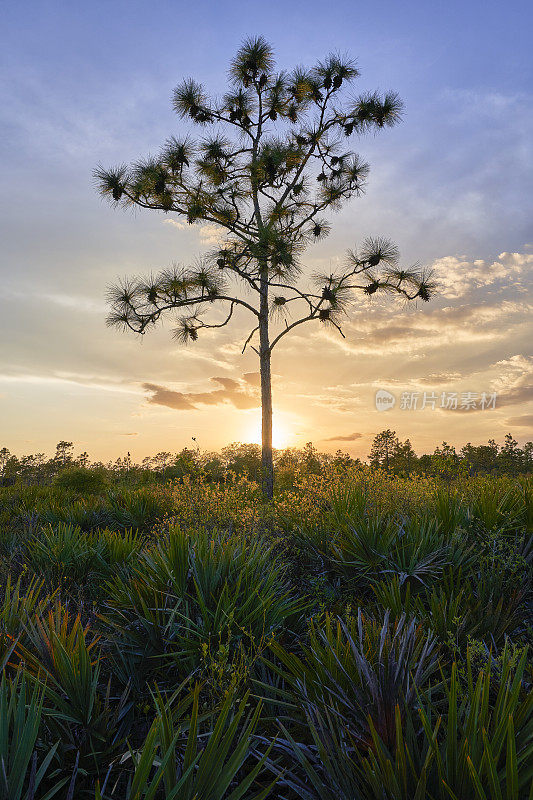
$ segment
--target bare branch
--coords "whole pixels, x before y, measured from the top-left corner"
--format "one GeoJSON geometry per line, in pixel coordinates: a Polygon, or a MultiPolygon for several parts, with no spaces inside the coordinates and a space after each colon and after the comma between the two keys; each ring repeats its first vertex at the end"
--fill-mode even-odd
{"type": "Polygon", "coordinates": [[[251,332],[247,338],[241,351],[241,354],[244,354],[246,348],[250,342],[254,335],[259,329],[259,326],[256,326],[251,332]]]}

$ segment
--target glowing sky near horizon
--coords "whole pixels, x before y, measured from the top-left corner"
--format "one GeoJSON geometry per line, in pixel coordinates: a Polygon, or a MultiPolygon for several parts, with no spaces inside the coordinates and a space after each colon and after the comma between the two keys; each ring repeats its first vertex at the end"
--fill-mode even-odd
{"type": "Polygon", "coordinates": [[[403,262],[434,266],[441,284],[437,300],[412,309],[388,301],[359,303],[344,327],[345,341],[325,329],[307,327],[287,339],[274,356],[275,445],[302,445],[311,440],[322,450],[342,449],[366,457],[374,433],[390,427],[422,453],[444,440],[460,445],[513,434],[521,443],[533,437],[532,223],[532,62],[529,38],[533,14],[528,2],[338,2],[325,7],[314,0],[270,3],[228,2],[39,2],[3,3],[0,60],[0,156],[2,167],[0,240],[0,444],[17,453],[50,452],[61,438],[100,460],[131,452],[134,458],[190,445],[193,435],[203,449],[217,449],[232,441],[259,441],[255,353],[239,354],[249,327],[243,315],[222,332],[210,333],[185,350],[174,345],[167,326],[140,341],[104,327],[106,285],[119,275],[140,274],[180,261],[185,263],[209,248],[212,231],[204,226],[182,226],[157,213],[114,211],[95,194],[91,174],[96,163],[111,165],[155,152],[166,138],[183,127],[170,108],[171,91],[183,76],[193,75],[215,93],[223,90],[228,62],[244,36],[261,33],[273,43],[280,68],[312,63],[333,49],[355,56],[361,71],[360,89],[396,89],[406,103],[402,125],[353,144],[371,166],[367,192],[332,217],[332,235],[308,250],[309,272],[333,266],[366,235],[387,235],[399,245],[403,262]],[[497,392],[496,408],[471,411],[420,408],[424,394],[497,392]],[[376,390],[387,389],[398,398],[394,409],[378,413],[374,400],[376,390]],[[403,393],[419,395],[416,411],[400,407],[403,393]]]}

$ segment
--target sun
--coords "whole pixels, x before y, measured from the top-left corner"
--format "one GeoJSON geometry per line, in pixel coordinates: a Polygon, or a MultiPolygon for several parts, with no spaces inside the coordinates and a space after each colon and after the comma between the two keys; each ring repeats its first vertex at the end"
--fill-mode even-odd
{"type": "MultiPolygon", "coordinates": [[[[293,444],[293,435],[292,426],[289,420],[278,414],[273,418],[273,447],[277,449],[283,449],[289,447],[293,444]]],[[[261,445],[261,418],[255,414],[254,415],[244,433],[244,441],[250,443],[261,445]]]]}

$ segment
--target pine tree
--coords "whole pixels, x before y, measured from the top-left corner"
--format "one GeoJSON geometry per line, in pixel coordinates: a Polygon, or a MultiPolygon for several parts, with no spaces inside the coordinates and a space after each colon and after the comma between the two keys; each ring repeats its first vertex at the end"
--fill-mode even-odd
{"type": "Polygon", "coordinates": [[[501,471],[507,474],[513,475],[517,474],[521,471],[523,464],[523,454],[518,445],[518,443],[514,438],[511,433],[507,433],[505,437],[504,444],[500,450],[498,458],[501,471]]]}
{"type": "Polygon", "coordinates": [[[393,458],[392,466],[396,473],[400,473],[404,472],[408,474],[416,469],[418,459],[410,441],[410,439],[406,439],[405,442],[399,442],[397,450],[393,458]]]}
{"type": "Polygon", "coordinates": [[[369,456],[371,465],[375,468],[382,468],[389,472],[391,463],[398,453],[399,449],[399,441],[395,431],[388,429],[381,432],[375,436],[369,456]]]}
{"type": "Polygon", "coordinates": [[[242,350],[251,347],[259,357],[261,381],[263,490],[268,498],[273,491],[271,359],[273,350],[285,336],[303,323],[330,325],[342,334],[341,322],[357,290],[370,298],[377,293],[396,293],[408,300],[429,300],[435,286],[425,271],[399,268],[397,248],[384,238],[366,238],[358,252],[349,251],[342,269],[315,275],[302,284],[304,249],[327,235],[331,226],[324,214],[339,209],[345,200],[363,193],[369,165],[347,147],[350,138],[395,125],[400,120],[402,105],[396,93],[353,95],[351,88],[359,73],[353,61],[333,54],[310,69],[296,68],[290,72],[276,71],[272,48],[262,37],[245,40],[231,64],[229,89],[220,100],[210,99],[201,84],[186,78],[174,91],[174,109],[202,132],[200,138],[171,136],[157,156],[145,158],[130,166],[95,170],[100,192],[114,203],[181,215],[190,224],[207,223],[219,226],[225,237],[221,245],[192,266],[170,268],[144,280],[128,279],[110,289],[110,324],[142,334],[154,326],[167,311],[184,310],[173,333],[178,342],[196,341],[203,330],[228,325],[236,308],[244,309],[254,320],[242,350]],[[212,314],[214,308],[225,307],[223,318],[212,314]]]}

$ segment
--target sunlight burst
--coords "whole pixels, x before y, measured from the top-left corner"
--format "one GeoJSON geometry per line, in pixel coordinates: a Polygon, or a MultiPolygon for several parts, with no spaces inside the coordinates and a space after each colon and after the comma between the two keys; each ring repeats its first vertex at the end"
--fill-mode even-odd
{"type": "MultiPolygon", "coordinates": [[[[273,422],[273,447],[277,449],[283,449],[289,447],[294,444],[292,427],[286,419],[280,419],[279,415],[275,415],[273,422]]],[[[261,445],[261,420],[260,416],[255,416],[250,422],[245,435],[245,441],[251,443],[261,445]]]]}

